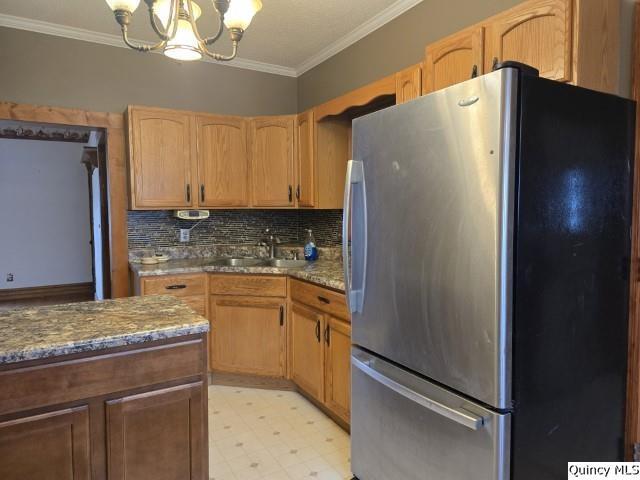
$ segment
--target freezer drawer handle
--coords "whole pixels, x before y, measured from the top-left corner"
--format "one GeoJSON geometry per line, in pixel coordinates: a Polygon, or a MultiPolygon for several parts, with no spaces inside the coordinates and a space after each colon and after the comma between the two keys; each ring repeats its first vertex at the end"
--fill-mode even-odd
{"type": "Polygon", "coordinates": [[[397,393],[431,411],[460,424],[472,430],[478,430],[484,423],[484,418],[473,413],[459,409],[452,408],[429,398],[405,386],[382,374],[370,366],[354,357],[352,357],[352,363],[356,368],[376,381],[389,388],[397,393]]]}

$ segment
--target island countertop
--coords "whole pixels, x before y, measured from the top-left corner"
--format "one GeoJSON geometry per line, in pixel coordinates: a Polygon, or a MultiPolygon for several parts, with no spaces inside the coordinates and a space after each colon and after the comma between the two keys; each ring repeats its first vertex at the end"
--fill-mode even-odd
{"type": "Polygon", "coordinates": [[[131,263],[130,268],[136,276],[141,277],[195,273],[229,273],[275,275],[284,275],[314,283],[321,286],[344,292],[345,286],[342,262],[337,260],[326,260],[320,259],[301,268],[283,268],[260,265],[248,267],[244,266],[226,266],[216,265],[216,258],[194,258],[192,259],[178,259],[152,265],[144,265],[137,263],[131,263]]]}
{"type": "Polygon", "coordinates": [[[136,344],[188,335],[206,333],[209,329],[208,321],[194,312],[178,299],[168,296],[148,296],[93,302],[87,302],[29,308],[20,308],[0,312],[0,364],[6,364],[136,344]]]}

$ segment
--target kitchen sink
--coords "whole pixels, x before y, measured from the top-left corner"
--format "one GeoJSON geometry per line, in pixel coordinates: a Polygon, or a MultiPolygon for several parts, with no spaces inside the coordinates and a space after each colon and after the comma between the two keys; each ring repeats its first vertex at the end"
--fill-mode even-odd
{"type": "Polygon", "coordinates": [[[309,263],[305,260],[283,259],[268,259],[268,264],[274,267],[293,268],[300,268],[305,266],[309,263]]]}
{"type": "Polygon", "coordinates": [[[266,260],[262,259],[252,258],[223,258],[215,260],[215,264],[225,266],[229,266],[246,267],[266,265],[268,264],[266,260]]]}

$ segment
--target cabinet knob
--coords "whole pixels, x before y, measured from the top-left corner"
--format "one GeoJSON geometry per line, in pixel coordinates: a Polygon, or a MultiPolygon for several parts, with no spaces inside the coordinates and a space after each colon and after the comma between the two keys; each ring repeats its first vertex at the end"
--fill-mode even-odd
{"type": "Polygon", "coordinates": [[[298,185],[296,189],[296,199],[300,200],[301,190],[300,185],[298,185]]]}
{"type": "Polygon", "coordinates": [[[291,185],[289,185],[288,188],[288,199],[289,203],[291,203],[293,199],[293,189],[291,185]]]}
{"type": "Polygon", "coordinates": [[[477,65],[473,65],[471,74],[471,78],[476,78],[478,75],[478,67],[477,65]]]}
{"type": "Polygon", "coordinates": [[[321,296],[318,296],[317,299],[322,303],[326,304],[330,304],[330,300],[325,297],[321,296]]]}
{"type": "Polygon", "coordinates": [[[495,71],[497,69],[499,62],[499,61],[498,57],[494,57],[492,65],[492,71],[495,71]]]}
{"type": "Polygon", "coordinates": [[[317,319],[315,332],[317,341],[319,344],[321,341],[320,325],[320,321],[318,320],[317,319]]]}
{"type": "Polygon", "coordinates": [[[190,184],[187,184],[186,187],[186,199],[189,204],[191,201],[191,188],[190,184]]]}
{"type": "Polygon", "coordinates": [[[204,184],[201,184],[200,189],[200,193],[201,201],[204,202],[205,200],[205,188],[204,184]]]}
{"type": "Polygon", "coordinates": [[[330,328],[328,325],[325,329],[324,338],[325,336],[325,342],[327,346],[330,346],[330,328]]]}

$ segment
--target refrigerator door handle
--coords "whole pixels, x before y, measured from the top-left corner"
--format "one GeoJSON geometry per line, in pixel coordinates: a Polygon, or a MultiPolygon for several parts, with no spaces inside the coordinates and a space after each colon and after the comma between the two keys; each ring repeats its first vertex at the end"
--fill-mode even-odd
{"type": "Polygon", "coordinates": [[[367,236],[366,221],[367,215],[363,163],[355,160],[349,160],[346,174],[343,213],[342,247],[346,297],[350,313],[362,312],[365,282],[365,271],[367,248],[366,234],[367,236]],[[357,201],[358,197],[352,196],[353,191],[359,192],[360,208],[352,210],[353,202],[357,201]],[[352,213],[356,222],[352,224],[352,213]],[[358,240],[362,243],[353,242],[353,238],[358,240]],[[359,278],[351,277],[355,273],[359,278]],[[348,247],[351,239],[351,249],[348,247]]]}
{"type": "Polygon", "coordinates": [[[353,366],[374,380],[387,387],[400,395],[433,412],[468,428],[475,431],[479,430],[484,424],[485,418],[460,408],[453,408],[430,398],[377,371],[371,364],[371,362],[363,361],[352,355],[351,360],[353,366]]]}

